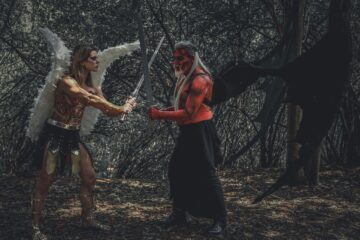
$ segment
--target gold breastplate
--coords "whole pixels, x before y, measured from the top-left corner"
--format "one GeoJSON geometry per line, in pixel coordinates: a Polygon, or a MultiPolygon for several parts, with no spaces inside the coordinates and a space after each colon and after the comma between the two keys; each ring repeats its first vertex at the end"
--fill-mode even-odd
{"type": "Polygon", "coordinates": [[[70,96],[65,93],[65,92],[58,88],[56,88],[55,93],[55,99],[54,110],[53,114],[51,118],[62,123],[67,124],[73,126],[78,126],[80,125],[83,114],[84,113],[85,105],[81,103],[79,99],[70,96]]]}

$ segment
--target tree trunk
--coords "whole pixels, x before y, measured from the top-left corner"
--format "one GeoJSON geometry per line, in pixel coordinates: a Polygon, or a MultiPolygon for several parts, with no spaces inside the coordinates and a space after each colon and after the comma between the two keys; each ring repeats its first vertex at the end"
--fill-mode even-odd
{"type": "MultiPolygon", "coordinates": [[[[287,139],[289,142],[287,145],[287,166],[291,165],[292,163],[293,162],[297,160],[299,156],[298,154],[299,152],[300,146],[299,144],[295,142],[291,142],[295,137],[298,130],[300,121],[301,121],[302,115],[302,111],[300,107],[294,104],[289,103],[288,105],[287,103],[287,139]]],[[[301,169],[292,177],[294,178],[290,181],[294,184],[300,184],[304,183],[304,171],[305,170],[301,169]]]]}
{"type": "Polygon", "coordinates": [[[308,184],[313,185],[317,185],[319,182],[319,170],[320,166],[321,148],[321,144],[317,149],[313,156],[309,159],[305,165],[305,168],[304,168],[306,179],[308,184]]]}
{"type": "MultiPolygon", "coordinates": [[[[293,59],[297,56],[301,55],[302,49],[302,43],[304,27],[303,28],[304,20],[304,7],[305,1],[303,0],[295,1],[289,0],[284,1],[285,18],[284,23],[285,28],[284,32],[291,31],[291,34],[288,34],[289,37],[285,39],[285,43],[288,48],[290,59],[293,59]]],[[[287,139],[289,143],[287,145],[287,166],[291,165],[291,163],[298,159],[298,154],[300,146],[298,143],[291,142],[295,137],[298,130],[302,115],[301,108],[295,104],[289,103],[287,106],[287,139]]],[[[300,169],[290,182],[296,184],[300,184],[304,182],[304,173],[303,169],[300,169]]]]}
{"type": "MultiPolygon", "coordinates": [[[[296,1],[288,0],[284,2],[285,16],[285,31],[292,31],[292,33],[285,43],[289,49],[291,60],[297,56],[301,55],[302,51],[302,42],[304,34],[304,12],[305,0],[296,1]]],[[[290,141],[287,146],[287,166],[291,165],[291,163],[297,160],[300,147],[299,143],[292,142],[294,139],[299,128],[302,117],[302,111],[300,107],[294,104],[289,103],[287,106],[287,125],[288,141],[290,141]]],[[[319,180],[318,175],[320,163],[320,151],[321,147],[319,146],[315,154],[310,158],[308,160],[305,168],[300,169],[293,177],[290,181],[291,184],[298,185],[307,182],[311,184],[317,184],[319,180]]]]}

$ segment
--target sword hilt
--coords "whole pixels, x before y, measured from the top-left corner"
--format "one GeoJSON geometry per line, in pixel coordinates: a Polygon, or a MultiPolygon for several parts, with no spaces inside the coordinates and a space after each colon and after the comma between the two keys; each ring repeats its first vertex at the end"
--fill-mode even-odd
{"type": "MultiPolygon", "coordinates": [[[[140,102],[142,103],[137,103],[137,106],[142,107],[144,107],[148,109],[148,108],[152,107],[156,107],[157,109],[161,109],[165,107],[162,103],[156,103],[153,101],[149,101],[145,99],[144,99],[140,102]]],[[[125,113],[124,115],[121,116],[121,121],[124,121],[126,117],[125,113]]]]}
{"type": "MultiPolygon", "coordinates": [[[[122,114],[121,121],[122,121],[126,120],[125,119],[126,114],[124,114],[123,116],[122,114]]],[[[136,97],[134,93],[132,93],[127,99],[131,98],[129,97],[134,97],[135,98],[136,97]]]]}

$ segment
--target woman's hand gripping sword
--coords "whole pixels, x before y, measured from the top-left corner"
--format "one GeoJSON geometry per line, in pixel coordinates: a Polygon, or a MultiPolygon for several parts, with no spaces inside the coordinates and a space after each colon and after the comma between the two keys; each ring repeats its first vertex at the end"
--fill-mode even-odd
{"type": "MultiPolygon", "coordinates": [[[[136,99],[137,95],[138,97],[139,91],[140,89],[143,84],[145,79],[144,74],[143,74],[140,79],[136,87],[129,97],[126,102],[133,101],[132,99],[136,99]]],[[[160,40],[160,41],[157,46],[157,47],[154,52],[149,62],[148,63],[148,68],[150,71],[151,66],[154,61],[157,54],[158,53],[161,46],[165,38],[165,36],[163,36],[160,40]]],[[[125,119],[125,115],[123,115],[121,119],[122,121],[125,119]]]]}

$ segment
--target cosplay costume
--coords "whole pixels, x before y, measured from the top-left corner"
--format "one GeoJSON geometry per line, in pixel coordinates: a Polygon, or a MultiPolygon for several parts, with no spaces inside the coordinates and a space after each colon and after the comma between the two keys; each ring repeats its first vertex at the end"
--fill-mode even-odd
{"type": "MultiPolygon", "coordinates": [[[[66,94],[59,86],[59,79],[63,78],[66,69],[70,64],[70,52],[66,47],[61,39],[47,28],[40,28],[39,30],[47,41],[50,50],[52,54],[52,68],[46,78],[45,85],[39,91],[38,97],[35,100],[34,108],[32,109],[26,135],[34,142],[39,142],[41,149],[36,163],[37,167],[41,168],[42,155],[45,146],[48,145],[47,158],[47,173],[51,174],[55,171],[58,157],[61,157],[60,169],[64,171],[65,163],[71,161],[71,171],[74,175],[79,172],[79,164],[80,158],[79,151],[80,135],[89,135],[93,129],[97,121],[100,111],[90,106],[87,107],[77,99],[66,94]]],[[[103,81],[106,73],[106,69],[110,66],[112,62],[122,56],[128,55],[133,51],[139,48],[139,41],[108,48],[98,53],[98,58],[101,63],[97,72],[92,72],[92,80],[91,85],[95,88],[101,87],[103,81]]],[[[90,93],[95,94],[95,90],[89,90],[90,93]]],[[[76,83],[76,79],[72,80],[76,83]]],[[[82,143],[85,148],[87,147],[82,143]]]]}
{"type": "MultiPolygon", "coordinates": [[[[62,88],[60,82],[58,82],[55,91],[54,108],[52,116],[47,121],[40,140],[41,150],[42,154],[44,151],[46,146],[48,147],[46,155],[46,170],[49,175],[55,173],[58,157],[62,160],[60,163],[60,169],[62,174],[66,163],[71,163],[71,174],[77,174],[80,169],[80,143],[86,148],[85,144],[80,142],[80,134],[79,134],[82,117],[86,106],[78,99],[67,94],[62,88]]],[[[38,157],[36,160],[40,161],[37,166],[41,168],[42,157],[38,157]]],[[[91,155],[90,158],[92,160],[91,155]]]]}
{"type": "MultiPolygon", "coordinates": [[[[168,173],[170,185],[170,196],[173,201],[173,215],[183,215],[187,212],[194,216],[210,218],[221,221],[224,226],[226,222],[226,212],[222,188],[219,180],[215,173],[215,166],[223,161],[220,151],[220,141],[218,137],[214,126],[211,120],[213,115],[209,106],[212,96],[212,81],[209,73],[202,68],[202,64],[195,63],[188,76],[179,79],[175,88],[175,103],[173,108],[169,108],[162,111],[152,108],[149,111],[150,118],[155,119],[176,121],[179,127],[180,131],[173,154],[170,160],[168,173]]],[[[200,59],[196,56],[195,61],[200,59]]],[[[185,51],[182,49],[176,51],[185,51]]]]}
{"type": "MultiPolygon", "coordinates": [[[[26,135],[34,142],[38,141],[40,135],[49,117],[52,115],[55,102],[55,91],[58,80],[64,76],[65,70],[70,64],[70,51],[64,44],[64,43],[57,35],[46,28],[40,28],[39,31],[45,38],[48,44],[49,49],[52,55],[52,64],[51,69],[46,78],[44,86],[40,89],[34,104],[27,129],[26,135]]],[[[101,87],[105,77],[107,68],[117,59],[122,56],[129,55],[135,50],[139,49],[139,41],[108,48],[102,51],[98,52],[98,58],[100,62],[98,72],[91,72],[92,78],[92,82],[91,84],[94,88],[101,87]]],[[[80,135],[89,135],[93,129],[100,113],[100,110],[89,106],[85,108],[81,121],[80,128],[80,135]]]]}
{"type": "Polygon", "coordinates": [[[174,207],[188,211],[192,215],[201,217],[216,218],[225,218],[225,208],[222,189],[219,179],[215,174],[215,166],[223,161],[220,152],[220,141],[218,137],[212,121],[212,112],[210,108],[206,103],[211,100],[212,82],[207,74],[200,70],[199,73],[194,73],[189,82],[184,87],[181,96],[179,109],[185,109],[188,107],[194,107],[199,109],[191,117],[187,118],[176,116],[176,111],[173,111],[174,115],[170,117],[165,115],[161,118],[177,121],[180,130],[180,134],[169,164],[170,193],[174,203],[174,207]],[[189,96],[191,91],[197,92],[195,97],[189,96]]]}
{"type": "MultiPolygon", "coordinates": [[[[46,161],[46,171],[48,175],[54,174],[58,164],[60,166],[60,170],[64,170],[66,163],[71,165],[71,174],[78,174],[80,170],[80,144],[84,147],[90,158],[93,162],[91,155],[86,147],[80,140],[80,135],[86,135],[90,133],[96,122],[100,111],[92,107],[88,106],[77,97],[73,96],[66,92],[63,82],[65,78],[72,84],[78,84],[76,80],[70,76],[64,76],[65,69],[70,65],[70,52],[58,36],[46,28],[39,30],[46,39],[49,47],[52,53],[52,68],[46,78],[44,87],[40,89],[33,108],[31,114],[27,131],[27,135],[33,142],[37,142],[40,146],[40,150],[36,159],[38,168],[41,168],[43,161],[46,161]]],[[[88,88],[87,92],[96,95],[95,89],[101,86],[106,73],[106,69],[118,57],[126,55],[139,48],[139,42],[135,42],[110,48],[98,53],[97,57],[101,63],[96,73],[92,73],[92,82],[88,84],[94,88],[88,88]]],[[[86,227],[91,227],[99,229],[106,230],[107,227],[95,222],[93,214],[94,203],[92,194],[88,194],[80,193],[80,198],[82,205],[82,225],[86,227]]],[[[33,197],[32,202],[32,213],[34,218],[33,227],[33,239],[47,239],[45,235],[41,233],[37,219],[41,216],[41,212],[45,202],[45,197],[33,197]]]]}

